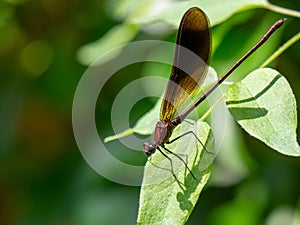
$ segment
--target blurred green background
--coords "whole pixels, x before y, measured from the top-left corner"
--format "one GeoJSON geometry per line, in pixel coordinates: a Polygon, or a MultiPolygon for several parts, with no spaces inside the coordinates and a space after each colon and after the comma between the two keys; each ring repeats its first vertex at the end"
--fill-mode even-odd
{"type": "MultiPolygon", "coordinates": [[[[0,177],[0,224],[7,225],[15,224],[30,225],[40,224],[77,225],[108,224],[134,224],[137,217],[139,188],[116,184],[98,175],[83,159],[76,145],[72,131],[71,115],[73,97],[76,87],[88,64],[94,57],[103,53],[116,45],[136,40],[152,39],[174,41],[176,36],[176,22],[153,27],[154,21],[141,21],[144,12],[158,3],[153,1],[122,0],[118,1],[104,0],[87,1],[77,0],[1,0],[0,5],[0,68],[1,75],[0,90],[0,158],[1,162],[0,177]]],[[[199,201],[187,224],[246,224],[293,224],[300,224],[300,159],[284,156],[272,150],[239,129],[233,128],[238,150],[234,151],[224,148],[218,157],[210,183],[200,197],[199,201]]],[[[275,21],[284,16],[266,9],[249,7],[253,9],[237,13],[222,21],[213,20],[213,51],[211,64],[220,75],[248,48],[258,39],[258,35],[267,29],[275,21]]],[[[127,83],[141,76],[142,65],[135,65],[122,72],[103,90],[101,104],[97,105],[96,115],[97,125],[105,132],[100,134],[101,138],[113,134],[110,121],[110,107],[118,91],[127,83]]],[[[280,45],[299,32],[299,19],[285,15],[289,20],[264,50],[257,53],[233,76],[232,80],[241,79],[246,73],[256,68],[280,45]]],[[[288,80],[295,94],[297,102],[300,102],[300,53],[300,43],[298,42],[281,55],[271,66],[278,69],[288,80]]],[[[117,141],[108,144],[113,153],[133,164],[143,165],[146,160],[142,152],[131,152],[117,141]]],[[[142,102],[131,112],[131,125],[154,105],[151,99],[142,102]]],[[[299,0],[271,1],[285,8],[300,10],[299,0]]],[[[174,11],[172,17],[180,19],[179,15],[174,11]]],[[[174,0],[170,5],[179,3],[174,0]]],[[[182,12],[188,8],[182,8],[182,12]]]]}

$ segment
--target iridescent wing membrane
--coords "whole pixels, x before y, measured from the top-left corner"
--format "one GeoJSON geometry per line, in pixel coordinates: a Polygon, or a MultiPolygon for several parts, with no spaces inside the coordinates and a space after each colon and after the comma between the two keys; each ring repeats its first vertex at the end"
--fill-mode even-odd
{"type": "Polygon", "coordinates": [[[185,107],[187,103],[195,94],[203,82],[206,76],[209,61],[211,48],[211,38],[209,22],[207,17],[203,11],[198,8],[191,8],[186,12],[181,21],[177,36],[176,46],[173,64],[169,82],[168,83],[164,98],[161,106],[160,119],[163,120],[171,120],[174,116],[177,113],[185,107]]]}

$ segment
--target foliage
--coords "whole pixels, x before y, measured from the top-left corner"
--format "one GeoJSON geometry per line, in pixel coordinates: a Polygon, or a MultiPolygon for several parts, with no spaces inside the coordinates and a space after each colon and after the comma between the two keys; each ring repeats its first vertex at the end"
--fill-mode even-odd
{"type": "MultiPolygon", "coordinates": [[[[139,189],[110,182],[93,171],[82,158],[74,140],[71,124],[71,110],[75,89],[82,75],[91,61],[116,45],[137,40],[156,39],[174,42],[176,30],[182,13],[192,5],[197,5],[207,11],[211,20],[213,36],[213,48],[211,64],[220,74],[242,55],[273,22],[282,17],[288,17],[288,22],[267,44],[233,74],[231,80],[240,80],[259,66],[284,42],[299,32],[299,2],[295,0],[272,2],[286,8],[276,7],[265,1],[200,1],[139,1],[133,0],[107,1],[57,1],[4,0],[0,2],[0,56],[1,60],[0,105],[1,124],[0,147],[1,170],[0,177],[0,224],[110,224],[134,224],[137,218],[139,189]]],[[[208,168],[200,184],[183,175],[179,167],[178,178],[185,183],[179,191],[169,170],[160,170],[147,161],[147,173],[165,174],[174,195],[164,196],[164,205],[179,210],[180,217],[172,218],[183,223],[189,217],[188,224],[252,224],[298,224],[300,210],[299,159],[282,155],[258,141],[243,130],[238,128],[226,111],[222,112],[225,119],[221,121],[226,128],[226,136],[213,132],[215,145],[218,153],[212,167],[208,168]],[[210,180],[193,210],[194,204],[209,175],[210,180]],[[195,192],[184,186],[195,187],[195,192]]],[[[163,73],[166,78],[169,73],[158,65],[131,68],[110,81],[107,88],[100,94],[101,100],[97,106],[95,118],[103,139],[113,133],[109,113],[119,89],[148,70],[154,75],[163,73]]],[[[288,80],[298,103],[300,94],[299,83],[299,42],[295,44],[267,65],[274,68],[288,80]]],[[[122,145],[117,141],[107,143],[112,155],[122,161],[135,165],[144,164],[145,158],[141,152],[134,152],[122,145]]],[[[149,135],[150,129],[144,130],[137,120],[149,110],[153,102],[147,100],[136,107],[130,116],[130,124],[135,124],[149,135]]],[[[294,142],[296,121],[294,108],[289,106],[288,116],[292,119],[288,125],[290,137],[294,142]]],[[[155,207],[152,203],[151,211],[142,210],[138,220],[148,219],[155,207]]],[[[171,165],[156,153],[151,160],[158,163],[162,160],[166,169],[171,165]]],[[[284,85],[287,96],[286,100],[294,105],[288,85],[284,85]]],[[[129,175],[106,164],[109,170],[122,176],[129,175]]],[[[151,203],[147,195],[140,200],[146,205],[151,203]]],[[[276,84],[285,83],[284,78],[280,74],[276,84]]],[[[154,186],[145,189],[141,193],[162,187],[154,186]]],[[[122,126],[126,123],[119,118],[115,121],[122,126]]],[[[188,158],[187,162],[192,163],[194,151],[188,158]]],[[[198,128],[208,126],[197,121],[198,128]]],[[[200,154],[203,147],[197,146],[200,154]]],[[[275,91],[273,86],[267,93],[275,91]]],[[[231,87],[238,88],[239,82],[231,87]]],[[[142,89],[147,92],[147,84],[142,89]]]]}
{"type": "MultiPolygon", "coordinates": [[[[245,130],[251,135],[259,139],[274,149],[286,155],[296,156],[300,156],[300,148],[297,142],[296,132],[297,124],[296,101],[292,91],[288,83],[277,71],[269,69],[261,69],[255,71],[247,76],[241,81],[230,85],[225,96],[226,102],[230,113],[245,130]]],[[[140,203],[138,223],[145,224],[183,224],[186,220],[190,213],[190,209],[186,211],[180,207],[180,202],[173,197],[180,192],[180,185],[174,181],[167,180],[168,185],[163,182],[154,182],[157,177],[153,174],[159,174],[159,171],[149,166],[149,161],[145,171],[143,183],[140,196],[140,203]],[[159,197],[153,197],[153,191],[161,196],[159,197]],[[176,211],[176,206],[182,209],[176,211]],[[147,184],[153,182],[154,185],[147,184]],[[175,190],[173,185],[176,186],[175,190]]],[[[158,102],[151,112],[147,114],[138,121],[136,127],[115,136],[108,137],[106,141],[120,138],[133,133],[147,134],[149,131],[142,127],[150,127],[145,122],[153,121],[154,113],[158,114],[158,108],[159,104],[158,102]],[[140,127],[141,123],[144,126],[140,127]]],[[[154,163],[159,168],[166,168],[166,165],[160,161],[154,163]]],[[[223,21],[231,11],[227,10],[226,13],[216,13],[223,16],[223,21]]],[[[183,188],[188,189],[194,185],[189,184],[184,184],[183,188]]],[[[178,148],[174,149],[171,145],[169,149],[178,154],[178,148]]],[[[148,23],[145,14],[142,19],[143,23],[148,23]]],[[[244,8],[249,8],[250,4],[245,2],[244,8]]],[[[198,197],[202,189],[195,190],[198,197]]],[[[194,158],[191,153],[187,154],[188,158],[194,158]]],[[[196,156],[196,165],[201,160],[196,156]]],[[[189,201],[190,195],[187,195],[185,201],[189,201]]],[[[187,132],[189,129],[184,129],[182,133],[187,132]]],[[[201,187],[205,184],[198,182],[201,187]]],[[[265,5],[266,1],[259,4],[265,5]]],[[[194,198],[193,205],[197,202],[194,198]]],[[[213,20],[212,24],[218,23],[213,20]]],[[[190,145],[189,149],[194,149],[190,145]]],[[[240,5],[237,9],[242,8],[240,5]]],[[[210,15],[209,9],[207,14],[210,15]]],[[[154,21],[158,20],[154,17],[154,21]]],[[[168,161],[165,157],[164,161],[168,161]]],[[[134,23],[139,23],[138,20],[134,23]]],[[[152,21],[153,15],[150,20],[152,21]]],[[[216,9],[223,10],[221,8],[216,9]]]]}

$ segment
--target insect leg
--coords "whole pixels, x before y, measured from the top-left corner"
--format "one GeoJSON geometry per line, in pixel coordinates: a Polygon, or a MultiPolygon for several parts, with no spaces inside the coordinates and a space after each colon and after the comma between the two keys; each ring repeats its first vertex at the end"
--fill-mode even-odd
{"type": "MultiPolygon", "coordinates": [[[[176,157],[181,161],[183,162],[185,166],[188,170],[192,176],[195,180],[198,180],[194,175],[193,173],[186,163],[180,156],[166,148],[165,146],[162,146],[164,150],[165,150],[176,157]]],[[[173,172],[173,168],[172,166],[172,170],[173,172]]]]}

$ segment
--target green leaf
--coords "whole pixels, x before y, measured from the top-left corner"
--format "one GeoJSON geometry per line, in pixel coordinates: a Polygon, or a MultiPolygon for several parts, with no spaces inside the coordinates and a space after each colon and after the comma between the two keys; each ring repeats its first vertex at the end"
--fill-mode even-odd
{"type": "MultiPolygon", "coordinates": [[[[224,21],[234,14],[242,10],[253,8],[263,8],[267,7],[267,0],[241,0],[237,1],[227,0],[217,0],[205,1],[201,0],[191,1],[171,1],[162,3],[162,2],[158,0],[156,1],[151,1],[151,4],[147,4],[143,1],[131,12],[127,19],[129,21],[135,24],[145,25],[146,24],[151,24],[159,21],[163,21],[176,27],[177,27],[181,19],[181,15],[191,7],[195,7],[196,6],[204,10],[207,14],[213,27],[215,25],[216,25],[224,21]]],[[[132,8],[128,6],[129,9],[132,8]]]]}
{"type": "MultiPolygon", "coordinates": [[[[124,20],[123,23],[114,27],[98,40],[83,46],[78,50],[77,57],[80,63],[86,65],[90,64],[100,56],[106,53],[112,49],[122,44],[128,43],[133,40],[140,28],[150,24],[154,24],[158,22],[163,22],[171,25],[177,28],[183,14],[191,7],[197,6],[204,10],[208,15],[211,25],[214,26],[224,21],[234,14],[240,11],[252,8],[268,8],[267,0],[241,0],[237,1],[225,0],[217,0],[205,1],[201,0],[193,1],[167,1],[163,2],[159,0],[154,1],[152,0],[143,1],[129,0],[130,1],[125,1],[121,4],[114,7],[115,12],[113,13],[117,20],[124,20]]],[[[108,60],[117,56],[116,55],[111,55],[104,59],[108,60]]]]}
{"type": "Polygon", "coordinates": [[[296,136],[297,120],[296,101],[290,86],[285,78],[275,70],[268,68],[256,70],[249,74],[245,79],[230,86],[226,94],[226,103],[231,114],[244,129],[251,135],[262,141],[269,146],[282,154],[294,156],[300,156],[300,148],[296,136]]]}
{"type": "Polygon", "coordinates": [[[198,130],[196,133],[200,139],[205,145],[207,151],[203,150],[202,145],[197,141],[193,135],[186,135],[173,143],[165,146],[170,150],[178,154],[187,162],[188,166],[199,180],[194,179],[181,161],[171,154],[167,154],[172,160],[173,168],[176,178],[172,175],[170,161],[159,152],[154,153],[145,166],[144,177],[140,195],[140,199],[138,219],[138,224],[145,224],[149,225],[154,224],[184,224],[187,220],[198,199],[201,191],[208,180],[211,170],[211,163],[214,157],[212,152],[213,140],[210,128],[206,123],[198,121],[194,126],[184,122],[175,129],[172,135],[171,139],[178,136],[183,133],[192,130],[198,130]]]}
{"type": "MultiPolygon", "coordinates": [[[[89,65],[99,57],[107,53],[112,50],[112,49],[121,45],[122,44],[130,42],[135,36],[138,31],[138,27],[132,24],[124,23],[114,27],[98,40],[94,42],[85,45],[80,48],[77,53],[77,57],[80,62],[81,63],[85,65],[89,65]]],[[[105,60],[110,60],[115,57],[117,56],[115,55],[107,55],[107,57],[105,57],[105,60]]],[[[117,52],[114,53],[117,54],[117,52]]],[[[121,52],[121,47],[120,50],[121,52]]]]}

